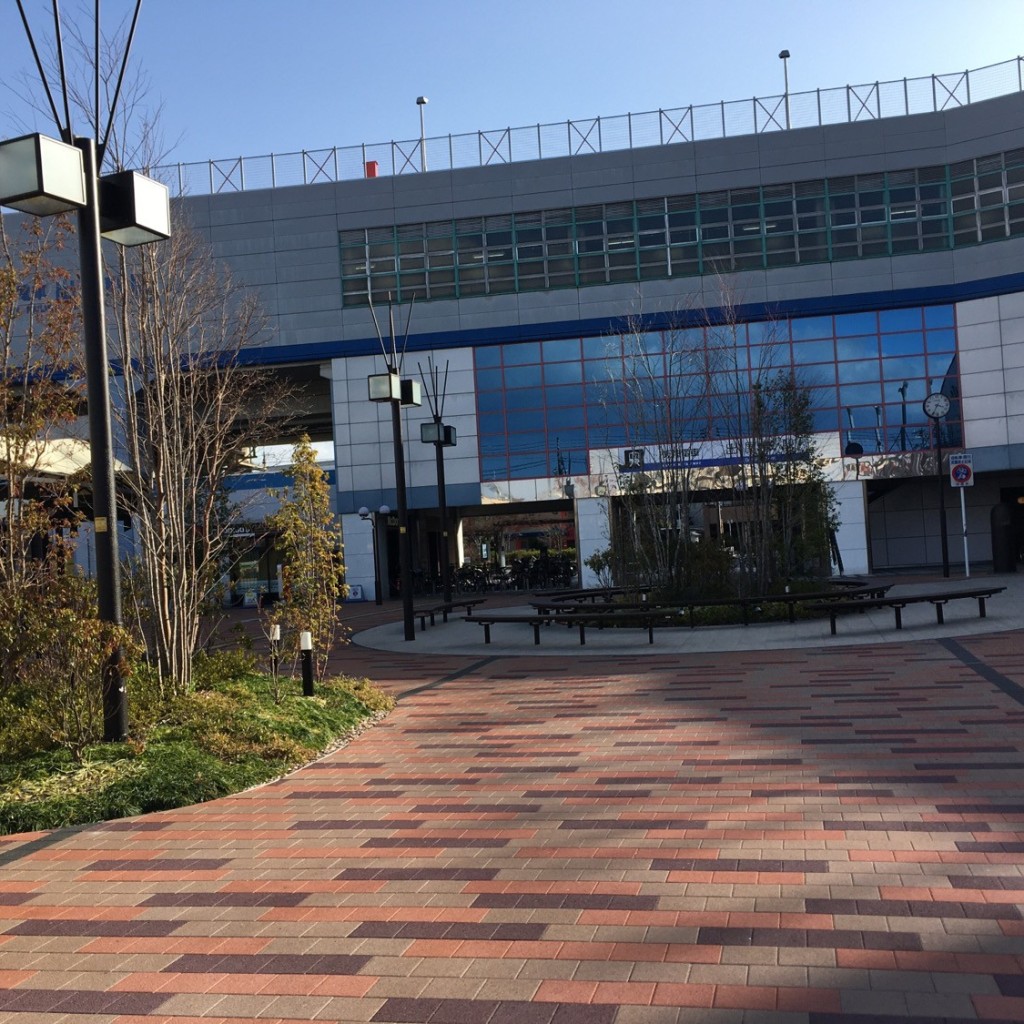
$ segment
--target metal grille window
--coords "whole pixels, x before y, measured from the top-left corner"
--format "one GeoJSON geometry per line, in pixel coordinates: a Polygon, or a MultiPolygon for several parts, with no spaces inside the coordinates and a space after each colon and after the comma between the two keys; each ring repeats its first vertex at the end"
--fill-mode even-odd
{"type": "Polygon", "coordinates": [[[457,298],[660,279],[950,249],[1024,235],[1024,149],[949,165],[579,207],[340,232],[342,297],[345,306],[457,298]]]}

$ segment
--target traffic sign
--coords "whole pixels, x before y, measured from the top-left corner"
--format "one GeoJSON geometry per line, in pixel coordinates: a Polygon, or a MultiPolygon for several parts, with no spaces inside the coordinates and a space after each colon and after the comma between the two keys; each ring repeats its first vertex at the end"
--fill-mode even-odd
{"type": "Polygon", "coordinates": [[[949,467],[950,483],[952,487],[957,488],[970,487],[974,485],[973,460],[972,453],[962,453],[949,456],[949,467]]]}

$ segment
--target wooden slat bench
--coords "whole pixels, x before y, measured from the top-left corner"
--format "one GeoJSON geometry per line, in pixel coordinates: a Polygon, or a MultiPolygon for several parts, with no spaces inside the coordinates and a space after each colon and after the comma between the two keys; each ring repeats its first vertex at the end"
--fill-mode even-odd
{"type": "Polygon", "coordinates": [[[902,612],[907,605],[918,603],[930,603],[935,607],[937,624],[942,625],[944,621],[944,605],[950,601],[969,598],[978,600],[979,617],[986,617],[986,600],[1007,588],[1001,586],[953,590],[942,590],[854,600],[843,600],[819,603],[809,606],[811,610],[829,613],[831,635],[837,635],[836,617],[844,612],[863,611],[874,608],[893,608],[895,615],[895,629],[903,629],[902,612]]]}
{"type": "Polygon", "coordinates": [[[432,627],[436,622],[436,615],[442,615],[442,621],[447,623],[449,614],[459,608],[465,609],[466,615],[471,617],[475,607],[485,602],[487,598],[464,598],[460,597],[448,602],[442,602],[432,606],[422,607],[414,609],[414,616],[419,618],[421,631],[425,630],[428,617],[432,627]]]}

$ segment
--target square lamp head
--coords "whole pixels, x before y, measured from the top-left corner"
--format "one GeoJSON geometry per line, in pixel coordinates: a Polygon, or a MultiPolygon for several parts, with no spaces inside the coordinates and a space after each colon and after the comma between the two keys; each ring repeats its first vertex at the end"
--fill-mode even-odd
{"type": "Polygon", "coordinates": [[[169,188],[162,183],[133,171],[124,171],[101,177],[99,182],[101,231],[104,237],[125,246],[139,245],[168,238],[170,234],[169,188]]]}
{"type": "Polygon", "coordinates": [[[86,192],[82,152],[75,147],[39,134],[31,134],[0,143],[0,205],[36,216],[46,216],[86,207],[86,192]]]}
{"type": "Polygon", "coordinates": [[[373,374],[368,377],[368,391],[370,401],[381,402],[399,401],[402,396],[401,380],[397,373],[373,374]]]}

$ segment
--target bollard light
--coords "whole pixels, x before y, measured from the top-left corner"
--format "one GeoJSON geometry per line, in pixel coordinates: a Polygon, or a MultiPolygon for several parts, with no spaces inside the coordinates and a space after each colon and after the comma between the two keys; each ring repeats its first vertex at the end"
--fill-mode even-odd
{"type": "Polygon", "coordinates": [[[300,641],[302,676],[303,695],[309,697],[314,695],[312,656],[312,635],[310,631],[300,631],[300,641]]]}

